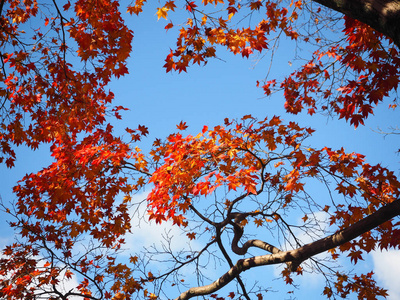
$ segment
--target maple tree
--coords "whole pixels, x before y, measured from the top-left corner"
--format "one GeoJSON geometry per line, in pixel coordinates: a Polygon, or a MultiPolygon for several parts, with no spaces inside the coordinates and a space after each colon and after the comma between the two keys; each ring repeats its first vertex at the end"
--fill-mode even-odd
{"type": "MultiPolygon", "coordinates": [[[[0,263],[0,297],[10,299],[129,299],[137,295],[146,299],[167,298],[166,283],[179,300],[208,294],[212,299],[264,297],[266,289],[248,287],[242,278],[244,271],[264,265],[285,264],[281,276],[286,284],[294,284],[293,273],[300,274],[309,264],[327,280],[322,293],[329,298],[357,293],[359,299],[375,299],[388,293],[377,285],[372,274],[352,274],[332,267],[339,258],[348,258],[354,265],[372,250],[399,247],[400,184],[393,171],[379,165],[369,165],[364,155],[327,148],[316,149],[307,145],[307,139],[315,130],[271,115],[260,121],[248,115],[239,120],[226,119],[223,125],[203,129],[197,136],[184,135],[187,125],[183,122],[164,140],[156,140],[147,155],[137,145],[149,133],[144,125],[126,130],[131,139],[126,140],[115,133],[110,120],[121,118],[120,111],[126,108],[114,104],[114,95],[107,87],[111,80],[128,74],[127,60],[132,50],[133,31],[125,23],[122,11],[141,16],[145,0],[137,0],[123,8],[118,1],[69,1],[62,6],[55,1],[11,0],[0,2],[1,83],[0,162],[12,168],[16,159],[15,148],[22,145],[35,149],[42,145],[48,145],[54,162],[35,174],[27,174],[14,189],[16,200],[11,208],[4,203],[4,209],[15,219],[11,224],[19,238],[17,242],[4,248],[0,263]],[[189,248],[176,253],[169,250],[146,256],[131,255],[128,263],[118,256],[124,249],[126,235],[131,231],[132,196],[146,186],[152,188],[145,202],[150,219],[158,224],[170,220],[191,240],[204,243],[200,250],[189,248]],[[223,260],[227,272],[208,282],[203,274],[204,264],[210,259],[223,260]],[[147,259],[152,259],[158,254],[167,255],[171,264],[166,271],[148,269],[147,259]],[[181,272],[192,264],[199,287],[185,285],[181,272]],[[62,288],[62,282],[73,278],[77,280],[76,286],[68,290],[62,288]],[[330,264],[315,257],[321,252],[329,252],[330,264]],[[227,294],[222,288],[235,280],[239,288],[232,287],[227,294]],[[300,216],[304,223],[300,226],[293,224],[293,219],[300,216]],[[315,194],[312,189],[327,190],[327,195],[315,194]],[[265,239],[265,232],[276,233],[270,240],[265,239]],[[254,247],[262,251],[260,255],[251,254],[254,247]],[[319,220],[317,212],[324,213],[325,221],[319,220]]],[[[247,3],[231,0],[171,1],[156,9],[156,18],[167,20],[166,30],[178,32],[176,47],[167,54],[164,66],[167,72],[186,72],[191,64],[203,65],[224,49],[247,58],[254,52],[274,51],[277,40],[285,37],[312,50],[305,63],[283,79],[267,79],[257,84],[266,94],[281,93],[288,113],[328,113],[348,121],[351,126],[360,126],[372,114],[376,105],[393,96],[399,84],[400,1],[251,1],[247,3]],[[240,27],[242,19],[249,19],[249,27],[240,27]]],[[[397,107],[395,99],[389,107],[397,107]]]]}

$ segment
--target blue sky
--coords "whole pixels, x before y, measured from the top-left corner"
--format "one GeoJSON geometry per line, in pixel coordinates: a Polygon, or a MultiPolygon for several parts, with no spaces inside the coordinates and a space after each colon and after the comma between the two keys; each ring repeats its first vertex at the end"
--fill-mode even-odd
{"type": "MultiPolygon", "coordinates": [[[[268,59],[258,60],[256,55],[246,59],[221,52],[217,53],[221,59],[210,60],[205,67],[194,66],[188,69],[188,73],[166,73],[162,67],[166,56],[175,43],[174,31],[165,32],[164,27],[168,22],[162,19],[157,21],[154,7],[147,5],[143,14],[138,17],[126,17],[129,24],[134,31],[133,50],[128,66],[130,74],[110,84],[110,88],[116,95],[116,105],[123,105],[131,110],[123,113],[123,120],[114,124],[117,131],[123,133],[123,129],[127,127],[135,128],[139,124],[149,126],[150,136],[143,142],[144,148],[150,146],[154,138],[162,138],[175,131],[175,126],[181,121],[186,121],[189,126],[188,133],[195,134],[205,125],[213,125],[222,124],[225,117],[238,118],[248,114],[261,118],[266,116],[281,115],[287,121],[294,120],[299,122],[301,126],[310,126],[317,130],[307,142],[314,148],[326,146],[334,148],[344,147],[348,152],[358,152],[366,155],[367,161],[373,164],[379,163],[393,170],[398,170],[400,158],[395,152],[399,144],[397,135],[384,136],[376,132],[380,128],[384,130],[398,125],[399,112],[387,109],[388,103],[381,104],[364,126],[355,129],[342,120],[333,120],[323,116],[285,115],[282,98],[278,95],[265,99],[262,89],[256,88],[256,81],[264,79],[270,64],[268,59]]],[[[4,202],[14,199],[11,189],[24,174],[36,171],[50,162],[47,146],[42,146],[39,150],[34,152],[21,148],[17,152],[16,168],[10,170],[0,165],[0,195],[4,202]]],[[[393,279],[399,278],[400,255],[397,251],[380,257],[378,252],[359,264],[362,269],[374,269],[381,284],[391,289],[392,294],[389,299],[396,300],[400,299],[400,291],[393,279]],[[396,271],[394,264],[399,267],[396,271]]],[[[294,69],[287,62],[294,54],[294,46],[283,41],[270,75],[279,77],[294,69]]],[[[311,276],[299,280],[303,293],[296,299],[305,299],[306,295],[316,298],[320,295],[320,281],[311,276]]],[[[272,279],[278,274],[272,266],[252,271],[249,276],[265,276],[265,284],[276,290],[288,288],[277,285],[272,279]]],[[[1,246],[12,240],[12,233],[2,220],[3,230],[0,239],[1,246]]],[[[151,235],[155,231],[153,226],[142,230],[141,236],[151,235]]],[[[290,294],[276,293],[272,295],[276,299],[290,299],[290,294]]],[[[225,270],[216,270],[216,274],[222,274],[225,270]]],[[[4,219],[4,214],[0,212],[0,220],[4,219]]],[[[154,239],[160,238],[154,235],[154,239]]]]}

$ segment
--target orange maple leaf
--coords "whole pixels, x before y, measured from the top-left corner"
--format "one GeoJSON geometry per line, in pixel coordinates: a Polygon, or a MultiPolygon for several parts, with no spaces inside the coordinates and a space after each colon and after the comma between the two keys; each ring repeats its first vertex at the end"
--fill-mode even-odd
{"type": "Polygon", "coordinates": [[[187,123],[182,121],[176,126],[178,130],[185,130],[189,127],[185,124],[187,123]]]}
{"type": "Polygon", "coordinates": [[[159,21],[160,17],[161,18],[167,19],[167,17],[169,9],[165,7],[161,7],[163,8],[159,8],[157,9],[157,13],[156,13],[159,21]]]}

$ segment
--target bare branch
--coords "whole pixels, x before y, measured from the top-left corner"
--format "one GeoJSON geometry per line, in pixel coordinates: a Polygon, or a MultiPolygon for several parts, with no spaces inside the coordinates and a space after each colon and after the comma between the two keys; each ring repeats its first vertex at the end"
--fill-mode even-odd
{"type": "Polygon", "coordinates": [[[196,296],[209,294],[218,290],[229,283],[241,273],[252,268],[262,266],[282,263],[303,261],[323,252],[341,245],[354,239],[391,219],[396,216],[400,215],[400,199],[399,199],[379,209],[367,217],[340,231],[327,237],[305,245],[297,249],[243,259],[239,260],[231,269],[211,284],[204,286],[191,288],[180,295],[176,300],[185,300],[196,296]]]}

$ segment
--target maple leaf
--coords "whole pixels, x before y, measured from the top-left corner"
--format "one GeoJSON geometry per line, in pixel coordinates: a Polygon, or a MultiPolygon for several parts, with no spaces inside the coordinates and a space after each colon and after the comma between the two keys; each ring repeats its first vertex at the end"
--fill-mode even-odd
{"type": "Polygon", "coordinates": [[[260,1],[254,1],[256,2],[251,2],[250,5],[251,10],[259,10],[262,5],[262,2],[260,1]]]}
{"type": "Polygon", "coordinates": [[[168,15],[169,8],[163,7],[159,8],[157,8],[157,13],[156,13],[159,21],[160,17],[161,18],[167,19],[167,15],[168,15]]]}
{"type": "Polygon", "coordinates": [[[191,2],[187,2],[186,9],[187,10],[190,12],[192,12],[197,6],[194,1],[189,1],[191,2]]]}
{"type": "Polygon", "coordinates": [[[171,49],[170,53],[165,60],[166,62],[163,67],[166,68],[166,72],[171,72],[169,71],[174,70],[176,69],[176,65],[173,59],[173,53],[171,49]]]}
{"type": "Polygon", "coordinates": [[[136,264],[138,261],[138,257],[136,256],[131,257],[133,256],[130,257],[130,262],[134,264],[136,264]]]}
{"type": "Polygon", "coordinates": [[[174,27],[172,26],[174,26],[172,22],[169,23],[163,28],[168,31],[170,29],[174,27]]]}
{"type": "Polygon", "coordinates": [[[263,225],[264,221],[261,219],[255,219],[254,222],[257,226],[258,227],[263,225]]]}
{"type": "Polygon", "coordinates": [[[359,259],[362,260],[363,260],[362,256],[362,252],[358,250],[359,251],[350,251],[350,253],[348,255],[353,263],[356,264],[359,259]]]}
{"type": "Polygon", "coordinates": [[[248,58],[250,54],[254,53],[253,52],[251,47],[247,47],[242,50],[242,55],[243,57],[247,57],[248,58]]]}
{"type": "Polygon", "coordinates": [[[185,124],[187,123],[182,121],[176,126],[178,130],[185,130],[189,127],[185,124]]]}
{"type": "Polygon", "coordinates": [[[128,6],[127,8],[127,12],[132,15],[133,14],[139,15],[139,13],[141,13],[143,11],[142,6],[138,6],[137,5],[133,6],[128,6]]]}
{"type": "Polygon", "coordinates": [[[186,234],[190,240],[192,240],[196,238],[196,233],[191,232],[186,234]]]}
{"type": "Polygon", "coordinates": [[[169,10],[175,11],[173,10],[177,7],[176,6],[174,1],[169,1],[163,6],[166,8],[169,10]]]}
{"type": "Polygon", "coordinates": [[[141,135],[146,136],[149,132],[147,127],[142,125],[140,125],[139,124],[138,129],[141,133],[141,135]]]}

